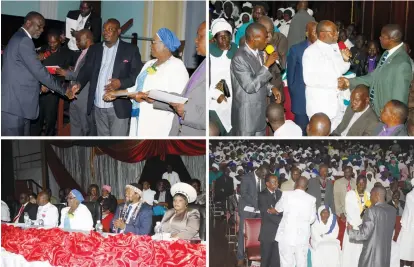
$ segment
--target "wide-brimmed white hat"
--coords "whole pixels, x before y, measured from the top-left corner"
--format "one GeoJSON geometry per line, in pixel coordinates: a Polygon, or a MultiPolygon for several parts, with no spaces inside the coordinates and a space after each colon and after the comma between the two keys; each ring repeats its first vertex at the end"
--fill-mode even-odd
{"type": "Polygon", "coordinates": [[[197,197],[197,193],[195,189],[190,185],[186,183],[180,182],[173,185],[170,190],[171,195],[174,196],[177,194],[181,194],[185,196],[187,199],[188,203],[191,203],[195,201],[197,197]]]}

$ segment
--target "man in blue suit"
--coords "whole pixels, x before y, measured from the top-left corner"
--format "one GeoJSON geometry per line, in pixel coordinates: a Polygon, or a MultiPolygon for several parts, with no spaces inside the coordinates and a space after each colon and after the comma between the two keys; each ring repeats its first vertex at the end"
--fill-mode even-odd
{"type": "Polygon", "coordinates": [[[142,198],[142,186],[136,183],[132,183],[126,186],[125,197],[125,203],[118,206],[116,210],[115,215],[111,223],[111,229],[118,233],[132,233],[138,235],[149,235],[151,231],[152,223],[152,216],[153,214],[152,207],[145,202],[142,198]]]}
{"type": "Polygon", "coordinates": [[[291,98],[291,105],[292,111],[295,115],[294,121],[297,125],[301,127],[304,137],[306,134],[306,128],[309,122],[308,115],[307,117],[306,110],[305,85],[303,77],[303,70],[302,59],[305,49],[317,40],[316,28],[317,24],[315,21],[310,21],[306,26],[306,34],[307,40],[301,42],[291,47],[288,53],[287,66],[287,79],[288,87],[291,98]]]}
{"type": "Polygon", "coordinates": [[[1,116],[2,128],[1,132],[3,136],[17,136],[30,135],[30,120],[37,119],[39,112],[39,105],[40,85],[42,84],[51,90],[64,96],[66,95],[69,99],[73,99],[74,95],[79,89],[75,86],[66,91],[60,84],[47,70],[38,59],[32,38],[37,39],[42,34],[45,24],[45,20],[43,16],[36,12],[29,12],[24,19],[24,24],[12,37],[9,41],[3,55],[3,63],[1,85],[1,116]]]}

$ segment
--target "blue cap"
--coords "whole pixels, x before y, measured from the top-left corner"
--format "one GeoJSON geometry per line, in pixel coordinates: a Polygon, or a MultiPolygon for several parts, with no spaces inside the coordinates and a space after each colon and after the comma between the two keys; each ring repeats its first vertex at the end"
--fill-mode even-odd
{"type": "Polygon", "coordinates": [[[72,190],[71,191],[71,192],[79,202],[83,202],[84,201],[84,197],[83,196],[78,190],[74,189],[72,190]]]}

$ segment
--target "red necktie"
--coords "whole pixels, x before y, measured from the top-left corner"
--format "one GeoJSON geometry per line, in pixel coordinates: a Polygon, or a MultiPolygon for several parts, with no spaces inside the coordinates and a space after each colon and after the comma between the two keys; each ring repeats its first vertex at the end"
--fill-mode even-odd
{"type": "Polygon", "coordinates": [[[347,191],[348,193],[351,189],[350,181],[349,180],[347,187],[347,191]]]}
{"type": "Polygon", "coordinates": [[[15,223],[20,217],[24,210],[25,206],[23,205],[22,205],[17,216],[13,219],[13,223],[15,223]]]}

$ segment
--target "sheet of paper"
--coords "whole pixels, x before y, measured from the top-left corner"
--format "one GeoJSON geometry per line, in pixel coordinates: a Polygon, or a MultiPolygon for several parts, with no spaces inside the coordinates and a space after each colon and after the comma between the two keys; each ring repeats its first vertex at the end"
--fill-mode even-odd
{"type": "Polygon", "coordinates": [[[76,30],[77,26],[77,20],[74,20],[66,17],[66,38],[70,38],[69,39],[73,38],[71,34],[71,29],[72,29],[76,30]]]}
{"type": "Polygon", "coordinates": [[[155,99],[155,100],[167,103],[174,103],[185,104],[188,100],[188,98],[183,98],[185,97],[178,96],[165,92],[157,90],[152,90],[150,91],[149,92],[149,98],[155,99]]]}
{"type": "Polygon", "coordinates": [[[249,206],[245,206],[244,211],[251,212],[255,212],[255,211],[254,207],[249,206]]]}
{"type": "Polygon", "coordinates": [[[231,128],[232,130],[231,119],[231,104],[223,101],[223,102],[216,106],[216,113],[227,132],[230,132],[231,128]]]}

